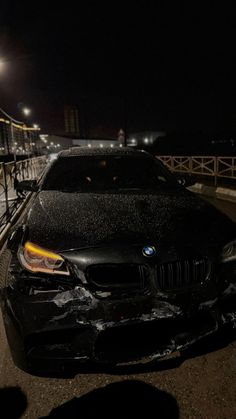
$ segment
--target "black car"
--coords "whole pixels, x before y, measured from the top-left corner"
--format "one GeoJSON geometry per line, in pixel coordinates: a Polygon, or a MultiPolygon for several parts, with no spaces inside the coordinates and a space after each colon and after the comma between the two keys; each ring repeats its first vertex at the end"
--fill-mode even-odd
{"type": "Polygon", "coordinates": [[[35,192],[20,219],[12,230],[3,255],[6,273],[1,283],[2,307],[6,331],[14,362],[20,368],[33,374],[48,373],[63,370],[68,365],[76,366],[89,361],[102,364],[117,364],[146,359],[155,359],[176,351],[185,349],[198,340],[235,321],[236,313],[236,225],[221,213],[181,185],[162,163],[145,152],[125,148],[101,149],[75,148],[61,153],[51,164],[38,185],[35,181],[24,181],[17,187],[35,192]]]}

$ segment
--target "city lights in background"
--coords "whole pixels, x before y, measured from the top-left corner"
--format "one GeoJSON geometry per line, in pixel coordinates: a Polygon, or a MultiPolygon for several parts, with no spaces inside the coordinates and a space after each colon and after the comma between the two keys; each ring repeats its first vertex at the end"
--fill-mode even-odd
{"type": "Polygon", "coordinates": [[[39,136],[42,141],[46,144],[48,141],[47,139],[48,135],[47,134],[43,134],[39,136]]]}
{"type": "Polygon", "coordinates": [[[153,139],[156,135],[156,137],[161,134],[158,132],[156,133],[150,133],[150,136],[144,135],[144,136],[139,134],[138,137],[131,137],[131,139],[129,141],[129,145],[132,146],[143,145],[141,144],[149,145],[153,144],[153,139]]]}
{"type": "MultiPolygon", "coordinates": [[[[55,144],[54,142],[50,142],[50,144],[46,146],[47,150],[53,150],[58,149],[58,152],[61,147],[61,145],[59,143],[55,144]]],[[[49,136],[47,135],[40,135],[41,140],[46,144],[48,142],[46,138],[45,137],[49,136]]]]}
{"type": "Polygon", "coordinates": [[[137,141],[134,137],[133,139],[132,137],[130,145],[132,146],[136,146],[137,145],[137,141]]]}
{"type": "MultiPolygon", "coordinates": [[[[0,119],[0,123],[3,124],[3,135],[0,139],[0,154],[14,154],[14,161],[16,154],[31,154],[36,154],[40,152],[40,146],[38,134],[39,134],[40,128],[39,124],[31,122],[30,117],[33,112],[31,108],[27,104],[23,102],[18,102],[17,107],[19,112],[26,117],[25,121],[21,121],[17,120],[8,114],[4,109],[0,108],[1,117],[0,119]]],[[[5,73],[8,77],[8,74],[12,67],[11,61],[6,60],[4,56],[0,54],[0,83],[4,86],[5,73]]]]}

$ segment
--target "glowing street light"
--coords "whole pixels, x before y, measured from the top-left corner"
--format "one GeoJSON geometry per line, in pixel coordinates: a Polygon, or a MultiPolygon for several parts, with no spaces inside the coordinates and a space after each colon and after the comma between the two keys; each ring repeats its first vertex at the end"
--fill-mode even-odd
{"type": "Polygon", "coordinates": [[[27,116],[29,116],[31,114],[31,110],[29,108],[25,107],[22,109],[24,115],[27,116]]]}
{"type": "Polygon", "coordinates": [[[4,73],[6,65],[5,61],[2,59],[0,59],[0,74],[4,73]]]}
{"type": "Polygon", "coordinates": [[[33,128],[35,129],[39,129],[39,125],[37,124],[33,124],[33,128]]]}

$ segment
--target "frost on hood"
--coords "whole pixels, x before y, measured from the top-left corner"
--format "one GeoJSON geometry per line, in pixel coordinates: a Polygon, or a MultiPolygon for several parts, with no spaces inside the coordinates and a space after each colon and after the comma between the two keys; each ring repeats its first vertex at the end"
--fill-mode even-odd
{"type": "Polygon", "coordinates": [[[59,251],[82,248],[120,242],[159,242],[175,242],[188,243],[196,240],[203,243],[208,242],[214,245],[221,239],[223,243],[230,239],[233,233],[232,224],[220,214],[203,202],[199,201],[196,197],[184,192],[173,193],[164,190],[159,192],[133,193],[68,193],[56,191],[41,191],[36,199],[32,210],[29,215],[27,223],[29,227],[30,240],[42,246],[59,251]]]}

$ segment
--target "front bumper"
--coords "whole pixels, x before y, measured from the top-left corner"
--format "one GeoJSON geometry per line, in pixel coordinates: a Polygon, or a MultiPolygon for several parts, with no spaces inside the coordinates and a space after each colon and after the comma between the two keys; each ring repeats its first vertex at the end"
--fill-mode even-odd
{"type": "Polygon", "coordinates": [[[165,301],[153,295],[139,296],[121,301],[115,300],[99,299],[83,287],[77,287],[71,291],[57,292],[51,291],[30,296],[8,289],[4,298],[3,311],[5,325],[8,339],[14,361],[17,366],[25,371],[37,374],[56,372],[62,372],[67,365],[74,364],[79,364],[91,361],[97,364],[130,362],[144,358],[155,359],[160,358],[177,350],[185,350],[195,342],[214,332],[226,324],[236,322],[236,284],[230,284],[218,298],[210,299],[199,304],[195,297],[190,299],[185,307],[165,301]]]}

